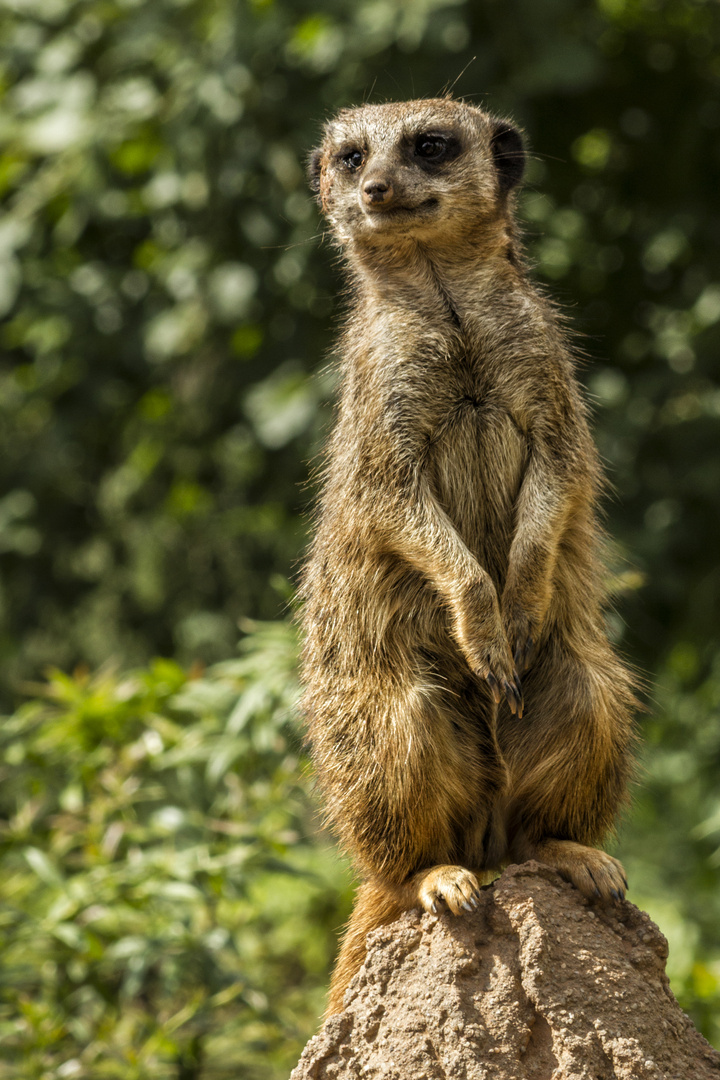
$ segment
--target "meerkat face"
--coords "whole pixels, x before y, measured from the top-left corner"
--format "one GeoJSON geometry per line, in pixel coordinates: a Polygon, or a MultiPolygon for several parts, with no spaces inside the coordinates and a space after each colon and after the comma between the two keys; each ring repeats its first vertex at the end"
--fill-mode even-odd
{"type": "Polygon", "coordinates": [[[524,151],[521,136],[511,124],[494,119],[481,110],[449,99],[375,105],[342,111],[326,128],[324,142],[311,156],[309,170],[311,184],[339,242],[377,245],[397,243],[399,235],[446,244],[468,235],[472,228],[507,214],[507,193],[520,181],[524,167],[524,151]]]}

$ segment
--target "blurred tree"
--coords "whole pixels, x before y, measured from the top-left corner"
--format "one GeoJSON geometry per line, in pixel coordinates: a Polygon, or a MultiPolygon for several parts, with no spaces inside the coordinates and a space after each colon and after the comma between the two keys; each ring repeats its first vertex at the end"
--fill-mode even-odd
{"type": "Polygon", "coordinates": [[[318,221],[304,184],[303,161],[325,114],[371,93],[375,99],[440,92],[473,59],[457,86],[525,123],[536,153],[524,204],[531,250],[539,271],[569,308],[592,358],[587,381],[600,404],[597,430],[621,498],[612,508],[614,530],[646,575],[646,589],[632,607],[630,644],[644,665],[652,668],[680,632],[700,650],[705,665],[719,587],[713,532],[717,531],[717,349],[720,302],[718,262],[718,6],[702,0],[570,0],[467,3],[438,0],[317,4],[268,2],[32,0],[6,6],[1,28],[4,105],[0,127],[2,311],[0,503],[1,643],[5,683],[46,663],[141,659],[154,652],[217,660],[233,647],[238,616],[270,617],[284,610],[287,578],[302,547],[307,461],[316,448],[327,381],[306,378],[327,352],[336,285],[316,238],[318,221]]]}
{"type": "Polygon", "coordinates": [[[289,725],[295,693],[295,637],[285,624],[262,624],[247,637],[241,658],[211,668],[203,678],[189,678],[169,660],[120,676],[106,669],[95,676],[53,673],[40,698],[6,721],[0,734],[2,773],[0,848],[0,1072],[10,1080],[58,1077],[129,1080],[287,1076],[321,1011],[328,960],[348,883],[330,849],[313,837],[312,816],[301,782],[296,738],[289,725]]]}
{"type": "Polygon", "coordinates": [[[20,6],[3,21],[5,101],[0,176],[7,208],[2,229],[3,273],[2,459],[3,649],[9,676],[47,662],[101,661],[109,655],[136,660],[156,651],[206,658],[227,655],[234,645],[239,614],[279,614],[288,595],[277,574],[287,574],[302,542],[299,487],[322,387],[304,376],[318,359],[310,347],[319,317],[327,309],[306,266],[314,249],[306,242],[316,228],[303,182],[302,155],[312,136],[312,118],[281,104],[285,92],[270,59],[294,35],[288,16],[228,3],[100,4],[64,1],[20,6]]]}

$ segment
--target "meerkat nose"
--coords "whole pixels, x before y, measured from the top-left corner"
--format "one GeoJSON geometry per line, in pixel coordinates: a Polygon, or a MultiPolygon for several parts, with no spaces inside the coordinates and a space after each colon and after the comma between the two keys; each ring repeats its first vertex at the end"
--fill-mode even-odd
{"type": "Polygon", "coordinates": [[[364,182],[362,188],[362,197],[364,202],[369,205],[374,204],[381,204],[390,202],[394,195],[394,190],[391,181],[385,178],[367,178],[364,182]]]}

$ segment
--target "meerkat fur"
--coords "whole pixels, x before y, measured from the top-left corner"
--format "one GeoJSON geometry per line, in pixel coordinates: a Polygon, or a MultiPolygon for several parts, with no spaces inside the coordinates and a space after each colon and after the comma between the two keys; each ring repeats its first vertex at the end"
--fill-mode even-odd
{"type": "Polygon", "coordinates": [[[349,108],[330,121],[310,162],[310,182],[346,265],[351,298],[339,352],[340,391],[335,424],[326,449],[315,533],[302,578],[304,711],[316,774],[329,821],[363,877],[331,984],[328,1013],[339,1012],[349,981],[363,963],[366,933],[411,909],[470,911],[489,871],[532,858],[551,865],[589,897],[618,902],[627,885],[622,865],[599,849],[626,797],[631,760],[634,678],[608,640],[605,614],[607,577],[596,510],[604,483],[567,335],[556,310],[527,276],[515,220],[515,196],[526,162],[523,138],[514,124],[450,97],[349,108]]]}

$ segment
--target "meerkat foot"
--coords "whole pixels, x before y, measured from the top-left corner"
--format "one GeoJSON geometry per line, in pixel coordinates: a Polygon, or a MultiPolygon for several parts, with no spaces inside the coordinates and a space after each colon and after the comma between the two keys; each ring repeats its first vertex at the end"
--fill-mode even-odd
{"type": "Polygon", "coordinates": [[[464,867],[452,865],[438,865],[416,878],[418,900],[426,912],[437,913],[439,903],[443,900],[453,914],[458,915],[464,910],[470,912],[476,908],[480,894],[480,885],[475,875],[464,867]]]}
{"type": "Polygon", "coordinates": [[[589,899],[624,900],[628,884],[623,866],[618,860],[600,850],[571,841],[559,840],[545,840],[536,845],[531,856],[557,869],[559,873],[573,884],[589,899]]]}

